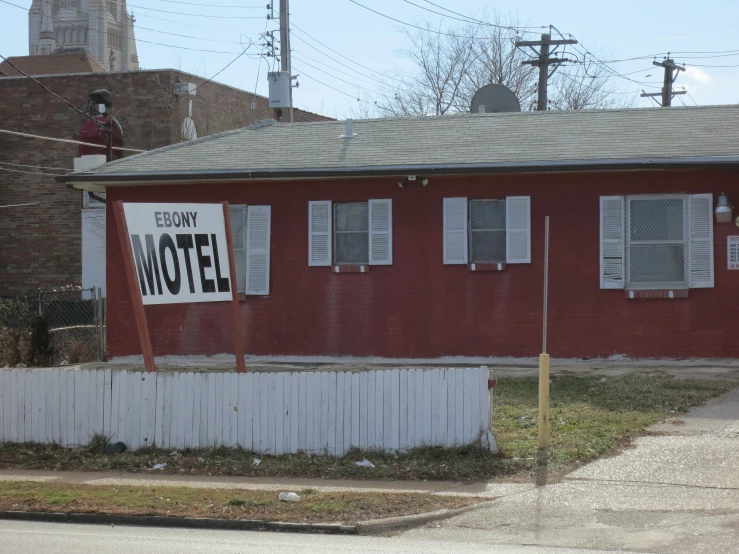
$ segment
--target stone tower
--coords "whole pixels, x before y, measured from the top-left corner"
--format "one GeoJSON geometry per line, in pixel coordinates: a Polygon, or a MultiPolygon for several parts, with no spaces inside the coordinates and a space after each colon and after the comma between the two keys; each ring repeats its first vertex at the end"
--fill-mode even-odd
{"type": "Polygon", "coordinates": [[[51,54],[58,48],[85,48],[107,71],[119,71],[138,70],[139,66],[134,31],[134,17],[128,13],[125,0],[33,0],[29,13],[29,55],[51,54]]]}

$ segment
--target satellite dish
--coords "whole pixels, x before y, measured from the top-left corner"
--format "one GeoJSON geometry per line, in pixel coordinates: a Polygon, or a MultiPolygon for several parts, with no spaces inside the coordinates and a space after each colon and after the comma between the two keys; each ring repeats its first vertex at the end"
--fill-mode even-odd
{"type": "Polygon", "coordinates": [[[488,84],[479,89],[473,96],[470,109],[471,113],[521,112],[520,103],[516,96],[511,90],[504,86],[499,84],[488,84]]]}

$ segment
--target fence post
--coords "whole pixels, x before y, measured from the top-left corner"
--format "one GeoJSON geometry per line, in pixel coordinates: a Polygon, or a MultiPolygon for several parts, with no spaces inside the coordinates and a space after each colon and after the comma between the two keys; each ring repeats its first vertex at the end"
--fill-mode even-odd
{"type": "Polygon", "coordinates": [[[101,287],[97,287],[97,304],[98,322],[99,328],[98,332],[99,348],[99,361],[105,361],[105,331],[103,309],[103,299],[101,287]]]}
{"type": "Polygon", "coordinates": [[[95,287],[91,287],[90,291],[92,303],[93,311],[93,319],[95,326],[95,336],[97,355],[97,361],[101,361],[101,356],[99,334],[100,325],[98,305],[97,290],[95,287]]]}

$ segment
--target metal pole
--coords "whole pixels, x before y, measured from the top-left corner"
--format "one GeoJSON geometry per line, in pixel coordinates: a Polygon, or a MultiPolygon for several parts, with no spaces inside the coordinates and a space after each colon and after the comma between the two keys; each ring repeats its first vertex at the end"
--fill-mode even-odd
{"type": "Polygon", "coordinates": [[[108,115],[108,138],[106,150],[106,162],[109,162],[113,160],[113,120],[112,116],[108,115]]]}
{"type": "Polygon", "coordinates": [[[537,111],[545,111],[547,108],[548,95],[547,91],[548,85],[549,63],[549,57],[550,47],[549,42],[552,37],[548,34],[542,34],[541,38],[542,42],[539,59],[539,71],[538,94],[538,100],[537,111]]]}
{"type": "Polygon", "coordinates": [[[540,451],[547,450],[549,443],[549,395],[550,397],[549,386],[550,359],[547,353],[547,329],[548,307],[548,270],[549,248],[549,216],[546,216],[545,221],[544,275],[543,316],[543,329],[542,352],[539,363],[539,406],[538,429],[538,447],[540,451]]]}

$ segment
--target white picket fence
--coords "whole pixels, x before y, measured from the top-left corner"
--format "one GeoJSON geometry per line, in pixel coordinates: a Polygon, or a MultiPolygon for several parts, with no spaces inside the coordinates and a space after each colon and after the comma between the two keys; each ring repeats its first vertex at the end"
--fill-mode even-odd
{"type": "Polygon", "coordinates": [[[402,451],[424,445],[458,446],[472,443],[487,433],[491,410],[487,385],[488,371],[483,367],[459,369],[399,369],[355,372],[199,373],[146,373],[109,370],[32,369],[0,370],[0,439],[4,442],[35,442],[77,446],[87,444],[94,434],[101,433],[134,449],[149,445],[166,448],[237,446],[259,453],[277,454],[303,452],[343,456],[351,447],[402,451]]]}

